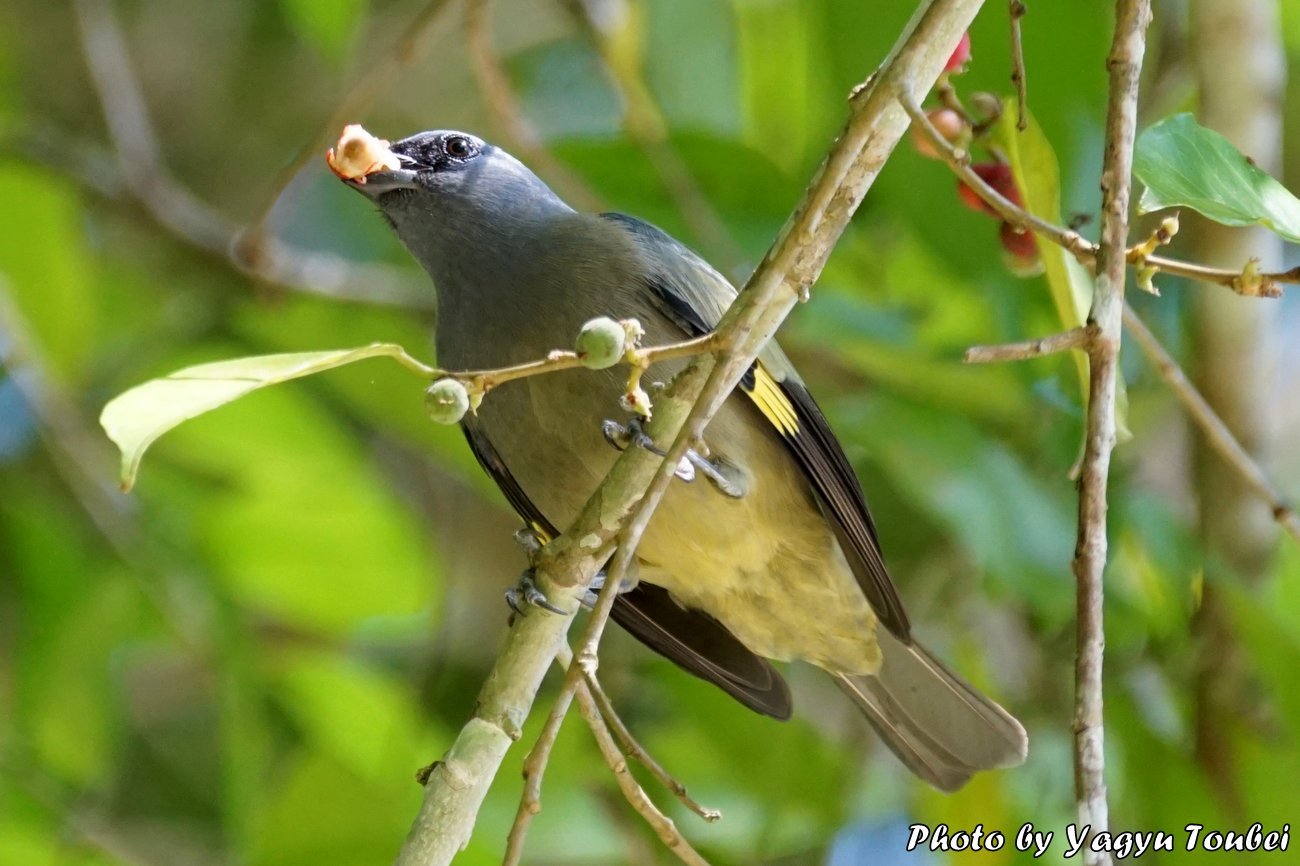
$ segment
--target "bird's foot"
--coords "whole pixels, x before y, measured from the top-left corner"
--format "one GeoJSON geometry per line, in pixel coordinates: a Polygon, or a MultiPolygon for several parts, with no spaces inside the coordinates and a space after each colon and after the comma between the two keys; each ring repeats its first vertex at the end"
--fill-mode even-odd
{"type": "Polygon", "coordinates": [[[613,420],[607,420],[602,423],[602,432],[607,442],[620,452],[631,446],[639,447],[661,457],[665,456],[666,452],[656,446],[650,436],[644,432],[641,418],[633,416],[625,425],[613,420]]]}
{"type": "MultiPolygon", "coordinates": [[[[746,492],[746,488],[739,476],[739,470],[722,459],[712,460],[701,455],[694,449],[689,449],[683,459],[693,470],[697,470],[721,492],[731,498],[742,498],[746,492]]],[[[681,478],[681,466],[676,471],[681,478]]]]}
{"type": "Polygon", "coordinates": [[[515,614],[526,615],[528,608],[533,607],[539,608],[561,616],[567,616],[569,612],[551,603],[543,591],[536,585],[534,569],[530,567],[521,576],[517,587],[507,590],[505,594],[506,602],[515,614]]]}
{"type": "MultiPolygon", "coordinates": [[[[598,593],[603,587],[607,576],[605,571],[601,570],[593,579],[580,601],[584,607],[590,609],[594,607],[597,600],[598,593]]],[[[630,591],[636,587],[639,581],[636,577],[626,574],[621,581],[617,591],[620,595],[630,591]]]]}
{"type": "Polygon", "coordinates": [[[526,525],[515,532],[512,539],[524,552],[530,564],[535,564],[538,555],[549,540],[542,531],[531,525],[526,525]]]}
{"type": "MultiPolygon", "coordinates": [[[[690,449],[678,463],[675,474],[679,479],[689,483],[695,480],[698,472],[711,482],[721,493],[732,498],[742,498],[746,489],[733,475],[733,467],[721,461],[713,461],[699,453],[696,449],[690,449]]],[[[606,440],[621,452],[631,445],[642,448],[662,457],[667,453],[653,444],[653,440],[644,431],[639,418],[633,417],[626,426],[610,419],[603,422],[602,431],[606,440]]]]}

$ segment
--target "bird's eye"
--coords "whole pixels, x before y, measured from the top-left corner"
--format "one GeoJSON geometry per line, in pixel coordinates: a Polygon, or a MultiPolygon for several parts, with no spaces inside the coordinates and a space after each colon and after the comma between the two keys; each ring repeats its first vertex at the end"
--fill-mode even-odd
{"type": "Polygon", "coordinates": [[[468,138],[461,136],[451,136],[444,141],[444,149],[448,156],[458,159],[466,159],[473,155],[475,150],[473,142],[468,138]]]}

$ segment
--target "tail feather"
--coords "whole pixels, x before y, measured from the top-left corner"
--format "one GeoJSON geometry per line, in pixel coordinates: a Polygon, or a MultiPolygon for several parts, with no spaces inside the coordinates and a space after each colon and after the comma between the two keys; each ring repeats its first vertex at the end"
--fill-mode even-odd
{"type": "Polygon", "coordinates": [[[976,771],[1018,765],[1026,759],[1028,745],[1026,733],[1018,721],[943,665],[918,644],[904,644],[884,629],[878,631],[883,657],[881,671],[869,677],[835,673],[837,684],[855,700],[881,738],[911,771],[940,790],[951,791],[961,788],[976,771]]]}

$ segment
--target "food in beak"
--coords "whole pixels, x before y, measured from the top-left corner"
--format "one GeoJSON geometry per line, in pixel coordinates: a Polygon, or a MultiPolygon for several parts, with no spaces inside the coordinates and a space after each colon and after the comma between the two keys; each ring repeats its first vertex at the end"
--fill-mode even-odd
{"type": "Polygon", "coordinates": [[[331,171],[340,178],[364,183],[366,176],[383,171],[396,171],[402,166],[398,155],[392,152],[387,140],[376,138],[357,123],[345,126],[336,145],[327,151],[326,161],[331,171]]]}

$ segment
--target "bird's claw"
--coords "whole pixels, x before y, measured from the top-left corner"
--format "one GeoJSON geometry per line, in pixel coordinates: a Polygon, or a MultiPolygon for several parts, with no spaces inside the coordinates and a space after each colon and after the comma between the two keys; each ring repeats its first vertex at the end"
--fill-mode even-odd
{"type": "Polygon", "coordinates": [[[661,457],[666,456],[666,452],[656,446],[650,436],[644,432],[641,419],[633,416],[626,425],[613,420],[607,420],[602,423],[602,432],[606,441],[621,452],[630,446],[639,447],[661,457]]]}
{"type": "Polygon", "coordinates": [[[510,608],[518,615],[526,615],[528,608],[533,607],[542,609],[561,616],[567,616],[569,612],[551,603],[545,594],[536,584],[534,576],[534,571],[531,567],[523,573],[517,587],[507,590],[505,594],[506,601],[510,608]]]}
{"type": "Polygon", "coordinates": [[[545,545],[547,541],[542,532],[533,526],[527,525],[514,532],[513,539],[517,545],[522,548],[529,562],[533,563],[545,545]]]}
{"type": "MultiPolygon", "coordinates": [[[[674,470],[676,477],[688,483],[694,481],[698,472],[710,481],[720,492],[731,498],[742,498],[745,494],[745,487],[727,474],[729,466],[721,461],[714,462],[695,449],[689,449],[674,470]]],[[[625,425],[613,420],[605,420],[602,425],[602,432],[605,438],[612,446],[621,451],[630,446],[640,447],[661,457],[666,456],[666,452],[654,445],[653,440],[643,431],[640,419],[634,417],[625,425]]]]}
{"type": "MultiPolygon", "coordinates": [[[[746,492],[743,486],[728,476],[727,470],[732,469],[730,465],[721,460],[713,461],[701,455],[693,449],[689,449],[684,457],[684,461],[710,481],[720,492],[731,498],[742,498],[746,492]]],[[[677,473],[681,477],[681,466],[677,473]]]]}
{"type": "MultiPolygon", "coordinates": [[[[590,609],[595,606],[599,591],[603,588],[606,578],[606,572],[603,570],[598,572],[580,600],[583,607],[590,609]]],[[[636,587],[639,581],[634,577],[625,574],[618,589],[618,595],[628,592],[636,587]]]]}

